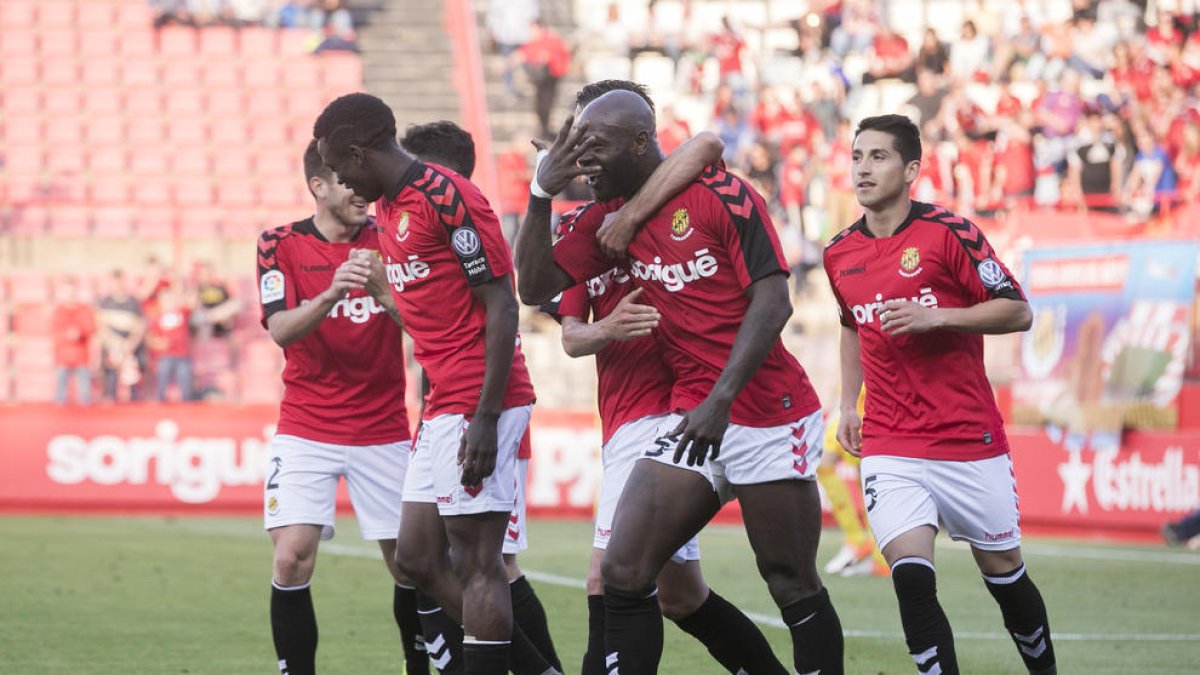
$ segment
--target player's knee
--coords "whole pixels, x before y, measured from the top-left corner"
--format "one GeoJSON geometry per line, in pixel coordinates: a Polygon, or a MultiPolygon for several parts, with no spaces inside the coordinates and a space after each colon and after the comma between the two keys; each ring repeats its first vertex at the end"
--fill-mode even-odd
{"type": "Polygon", "coordinates": [[[668,586],[660,585],[657,597],[661,613],[666,618],[673,621],[678,621],[694,614],[708,597],[707,587],[701,592],[682,592],[678,589],[668,586]]]}
{"type": "Polygon", "coordinates": [[[604,582],[599,564],[590,566],[585,580],[586,586],[586,593],[589,595],[603,595],[604,582]]]}
{"type": "Polygon", "coordinates": [[[613,549],[609,549],[605,554],[601,566],[601,574],[604,585],[631,592],[637,592],[649,588],[653,585],[654,573],[642,570],[636,561],[623,560],[621,555],[614,555],[613,549]]]}
{"type": "Polygon", "coordinates": [[[822,584],[814,565],[803,565],[793,560],[779,560],[765,559],[760,557],[757,562],[760,575],[767,584],[769,592],[778,606],[787,606],[801,598],[809,596],[820,591],[822,584]]]}
{"type": "Polygon", "coordinates": [[[428,581],[434,573],[437,564],[434,557],[418,548],[398,547],[395,556],[395,565],[400,575],[409,579],[419,586],[428,581]]]}
{"type": "Polygon", "coordinates": [[[275,551],[273,564],[274,580],[279,584],[285,586],[293,586],[308,583],[311,578],[315,564],[315,555],[305,555],[293,549],[281,547],[275,551]]]}

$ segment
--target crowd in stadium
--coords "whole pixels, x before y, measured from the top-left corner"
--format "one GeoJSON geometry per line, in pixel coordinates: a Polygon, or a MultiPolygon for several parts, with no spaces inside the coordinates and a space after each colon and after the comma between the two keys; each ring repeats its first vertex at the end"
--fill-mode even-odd
{"type": "Polygon", "coordinates": [[[313,51],[358,51],[354,21],[350,11],[341,0],[148,0],[155,12],[155,26],[180,25],[196,27],[215,26],[241,27],[259,25],[284,29],[307,30],[313,33],[313,51]]]}

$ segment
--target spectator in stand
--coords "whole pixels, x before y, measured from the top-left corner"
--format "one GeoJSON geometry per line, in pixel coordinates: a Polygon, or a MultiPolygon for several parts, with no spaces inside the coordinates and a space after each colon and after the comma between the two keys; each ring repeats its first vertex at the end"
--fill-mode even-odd
{"type": "Polygon", "coordinates": [[[59,283],[59,301],[53,311],[51,324],[53,333],[56,380],[55,402],[60,405],[67,404],[69,383],[73,378],[75,382],[75,401],[84,406],[90,403],[92,386],[90,364],[92,349],[92,339],[96,332],[96,324],[92,307],[82,302],[78,280],[68,276],[59,283]]]}
{"type": "Polygon", "coordinates": [[[510,56],[528,42],[532,37],[531,26],[538,17],[539,9],[537,0],[489,0],[485,22],[494,51],[504,57],[503,81],[507,92],[512,98],[517,98],[519,94],[514,77],[515,66],[510,56]]]}
{"type": "Polygon", "coordinates": [[[769,206],[774,206],[777,202],[779,196],[778,171],[777,161],[771,150],[766,143],[760,140],[753,143],[750,147],[747,156],[745,175],[753,187],[762,195],[769,206]]]}
{"type": "Polygon", "coordinates": [[[676,116],[673,106],[663,104],[658,114],[658,127],[657,134],[660,148],[666,156],[670,154],[677,148],[692,137],[692,131],[686,120],[676,116]]]}
{"type": "Polygon", "coordinates": [[[501,221],[502,230],[507,242],[512,243],[527,205],[530,185],[533,174],[528,162],[528,139],[533,135],[527,132],[521,132],[514,135],[503,151],[496,157],[496,167],[499,186],[499,198],[496,203],[496,211],[501,221]]]}
{"type": "Polygon", "coordinates": [[[352,17],[348,9],[342,4],[341,0],[323,0],[321,11],[323,15],[321,27],[323,38],[314,51],[317,54],[329,51],[341,51],[358,52],[355,30],[352,17]]]}
{"type": "Polygon", "coordinates": [[[839,59],[853,53],[861,54],[866,51],[872,43],[877,27],[871,4],[868,0],[845,0],[841,6],[840,21],[831,33],[829,47],[839,59]]]}
{"type": "Polygon", "coordinates": [[[1113,47],[1116,42],[1116,33],[1113,27],[1100,28],[1096,24],[1094,17],[1085,14],[1074,20],[1073,52],[1068,60],[1069,66],[1092,79],[1103,78],[1106,67],[1110,61],[1113,47]]]}
{"type": "Polygon", "coordinates": [[[241,303],[232,295],[228,284],[219,276],[211,263],[207,261],[197,261],[194,266],[195,300],[189,304],[196,309],[192,319],[198,336],[222,338],[228,337],[234,329],[238,315],[241,309],[241,303]]]}
{"type": "Polygon", "coordinates": [[[167,266],[155,255],[149,255],[146,261],[146,270],[138,280],[134,294],[142,304],[143,313],[155,303],[159,292],[169,284],[167,266]]]}
{"type": "Polygon", "coordinates": [[[1183,204],[1193,204],[1200,203],[1200,124],[1194,123],[1186,124],[1182,133],[1182,143],[1180,151],[1175,160],[1175,167],[1179,178],[1178,183],[1178,200],[1183,204]]]}
{"type": "Polygon", "coordinates": [[[954,42],[950,50],[950,57],[949,66],[954,77],[959,80],[968,80],[984,77],[991,69],[989,65],[989,55],[990,51],[989,42],[986,36],[979,33],[975,23],[968,19],[962,25],[960,39],[954,42]]]}
{"type": "Polygon", "coordinates": [[[1158,212],[1164,202],[1168,202],[1174,198],[1176,185],[1176,174],[1166,151],[1150,129],[1140,124],[1134,127],[1134,137],[1137,149],[1133,169],[1125,185],[1124,194],[1124,202],[1128,208],[1129,218],[1136,220],[1146,220],[1152,215],[1158,212]]]}
{"type": "Polygon", "coordinates": [[[885,23],[880,28],[873,41],[867,56],[868,64],[867,70],[862,79],[864,85],[887,79],[896,79],[911,83],[916,81],[915,57],[911,52],[907,40],[885,23]]]}
{"type": "Polygon", "coordinates": [[[945,44],[941,41],[933,28],[929,27],[924,31],[922,43],[915,60],[915,66],[919,77],[922,71],[939,77],[945,74],[949,60],[949,54],[945,44]]]}
{"type": "Polygon", "coordinates": [[[806,194],[810,179],[809,156],[807,149],[802,145],[793,145],[780,170],[779,191],[779,201],[786,215],[785,223],[802,234],[806,232],[803,210],[807,203],[806,194]]]}
{"type": "Polygon", "coordinates": [[[947,92],[940,84],[939,78],[931,70],[917,70],[917,91],[906,103],[916,109],[919,125],[936,118],[940,111],[947,92]]]}
{"type": "Polygon", "coordinates": [[[824,165],[827,181],[827,189],[826,202],[828,215],[827,220],[831,231],[823,232],[821,239],[823,243],[845,224],[855,220],[859,211],[850,169],[853,137],[853,129],[848,119],[842,118],[838,123],[834,134],[824,157],[824,165]]]}
{"type": "Polygon", "coordinates": [[[724,16],[721,20],[721,30],[711,37],[711,47],[710,56],[716,60],[718,68],[719,82],[730,85],[736,95],[742,95],[747,89],[743,61],[746,49],[745,40],[735,28],[729,16],[724,16]]]}
{"type": "Polygon", "coordinates": [[[1103,114],[1099,109],[1092,107],[1086,111],[1084,124],[1078,135],[1078,145],[1068,156],[1068,174],[1064,201],[1083,209],[1117,213],[1121,190],[1122,167],[1124,158],[1124,149],[1104,126],[1103,114]]]}
{"type": "Polygon", "coordinates": [[[143,347],[146,325],[140,302],[128,292],[126,277],[122,271],[116,270],[109,276],[107,294],[97,302],[101,373],[104,398],[111,402],[140,399],[137,387],[142,378],[144,352],[143,347]],[[121,395],[121,388],[127,388],[127,394],[121,395]]]}
{"type": "Polygon", "coordinates": [[[191,309],[185,302],[181,288],[177,285],[168,285],[159,292],[157,302],[148,315],[147,343],[155,368],[155,399],[160,402],[166,401],[167,388],[173,381],[178,388],[180,401],[193,401],[193,376],[191,354],[191,341],[189,329],[191,309]]]}
{"type": "Polygon", "coordinates": [[[790,116],[790,112],[780,101],[774,87],[763,83],[758,89],[757,99],[750,114],[750,121],[754,131],[758,137],[777,142],[779,129],[782,123],[790,116]]]}
{"type": "Polygon", "coordinates": [[[1023,15],[1020,19],[1018,31],[1008,40],[996,46],[996,64],[1005,73],[1011,73],[1014,67],[1019,64],[1023,69],[1021,73],[1026,77],[1035,77],[1040,73],[1030,73],[1028,65],[1035,56],[1039,54],[1041,48],[1042,36],[1028,15],[1023,15]]]}
{"type": "Polygon", "coordinates": [[[752,128],[735,106],[729,106],[722,111],[716,123],[714,131],[725,145],[722,158],[729,166],[741,166],[754,139],[752,128]]]}
{"type": "Polygon", "coordinates": [[[1002,203],[1009,209],[1019,206],[1027,206],[1033,196],[1035,185],[1033,158],[1032,112],[1021,107],[999,117],[997,137],[995,143],[995,163],[992,201],[998,204],[1002,203]]]}
{"type": "Polygon", "coordinates": [[[539,125],[539,134],[544,138],[553,138],[550,123],[550,115],[557,93],[559,83],[569,70],[571,59],[571,53],[564,39],[538,19],[531,23],[531,39],[514,53],[514,57],[526,67],[535,89],[534,109],[539,125]]]}

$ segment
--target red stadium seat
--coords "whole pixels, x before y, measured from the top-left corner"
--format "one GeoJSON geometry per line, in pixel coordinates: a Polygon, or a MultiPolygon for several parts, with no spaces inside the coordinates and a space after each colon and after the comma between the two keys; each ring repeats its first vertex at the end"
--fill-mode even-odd
{"type": "Polygon", "coordinates": [[[192,145],[182,145],[174,149],[171,159],[171,170],[175,174],[186,179],[199,176],[210,177],[211,165],[209,159],[206,144],[194,144],[192,145]]]}
{"type": "Polygon", "coordinates": [[[88,201],[93,204],[117,206],[124,206],[129,202],[131,191],[131,180],[122,173],[113,172],[111,173],[97,173],[90,176],[88,184],[88,201]]]}
{"type": "Polygon", "coordinates": [[[16,305],[13,310],[14,334],[19,338],[13,342],[11,357],[18,370],[27,371],[54,369],[54,354],[52,332],[52,322],[53,304],[45,303],[16,305]]]}
{"type": "Polygon", "coordinates": [[[79,61],[75,58],[46,58],[41,65],[41,81],[47,85],[74,85],[79,82],[81,69],[79,61]]]}
{"type": "MultiPolygon", "coordinates": [[[[220,232],[226,238],[236,240],[243,240],[257,237],[263,228],[264,214],[259,208],[234,208],[225,210],[222,220],[220,232]]],[[[257,293],[257,285],[254,285],[254,292],[257,293]]]]}
{"type": "Polygon", "coordinates": [[[250,118],[259,117],[278,119],[283,117],[284,108],[283,99],[278,90],[274,89],[252,89],[247,92],[245,112],[250,118]]]}
{"type": "Polygon", "coordinates": [[[10,85],[6,84],[3,90],[3,108],[5,115],[34,116],[42,110],[42,93],[40,87],[32,85],[10,85]]]}
{"type": "MultiPolygon", "coordinates": [[[[0,157],[3,161],[3,167],[6,173],[10,174],[21,173],[33,174],[45,170],[45,154],[43,146],[39,144],[31,144],[27,145],[18,143],[21,137],[8,135],[15,140],[6,143],[0,151],[0,157]]],[[[38,138],[34,136],[25,138],[38,138]]]]}
{"type": "Polygon", "coordinates": [[[88,87],[83,90],[83,98],[81,104],[81,111],[88,115],[90,121],[94,115],[103,114],[119,114],[123,110],[121,93],[114,88],[106,87],[88,87]]]}
{"type": "Polygon", "coordinates": [[[269,88],[276,89],[280,87],[280,66],[273,56],[267,56],[243,62],[241,67],[242,81],[247,90],[253,90],[263,88],[269,88]]]}
{"type": "Polygon", "coordinates": [[[168,137],[171,142],[177,144],[197,144],[207,141],[207,126],[203,117],[195,116],[171,117],[168,123],[168,137]]]}
{"type": "Polygon", "coordinates": [[[41,236],[45,234],[47,223],[46,209],[37,205],[14,209],[9,213],[7,232],[16,236],[41,236]]]}
{"type": "Polygon", "coordinates": [[[133,201],[138,206],[156,207],[169,205],[173,202],[172,185],[171,180],[160,175],[143,175],[135,178],[132,190],[133,201]]]}
{"type": "Polygon", "coordinates": [[[257,154],[254,163],[254,169],[256,174],[265,178],[285,178],[302,181],[303,155],[299,153],[292,153],[281,150],[267,149],[257,154]]]}
{"type": "Polygon", "coordinates": [[[171,99],[181,89],[198,87],[201,83],[200,65],[198,61],[175,58],[164,63],[161,76],[161,82],[169,88],[165,98],[171,99]]]}
{"type": "Polygon", "coordinates": [[[165,57],[194,58],[198,49],[197,30],[192,28],[179,26],[167,26],[157,30],[158,46],[158,52],[165,57]]]}
{"type": "Polygon", "coordinates": [[[258,201],[258,191],[256,185],[245,180],[222,180],[217,185],[215,202],[222,207],[231,208],[241,208],[255,206],[258,201]]]}
{"type": "Polygon", "coordinates": [[[155,18],[148,3],[134,1],[132,2],[119,2],[116,7],[116,21],[123,31],[127,33],[137,31],[153,34],[152,24],[155,18]]]}
{"type": "Polygon", "coordinates": [[[362,88],[362,61],[358,55],[351,53],[328,52],[322,54],[318,57],[322,73],[322,82],[326,90],[333,89],[338,89],[348,92],[362,88]]]}
{"type": "Polygon", "coordinates": [[[143,119],[138,119],[127,125],[126,136],[127,142],[134,146],[135,152],[141,152],[146,148],[142,146],[161,143],[166,140],[166,133],[165,126],[158,118],[148,117],[143,119]]]}
{"type": "Polygon", "coordinates": [[[244,57],[254,57],[246,61],[256,60],[262,57],[273,56],[277,54],[277,30],[260,27],[246,27],[239,32],[238,51],[244,57]]]}
{"type": "Polygon", "coordinates": [[[63,237],[85,237],[91,234],[91,215],[89,210],[85,207],[73,205],[56,205],[48,207],[48,214],[50,230],[54,236],[63,237]]]}
{"type": "Polygon", "coordinates": [[[43,110],[52,117],[64,114],[73,115],[80,111],[81,103],[80,91],[74,87],[57,87],[47,89],[43,95],[43,110]]]}
{"type": "Polygon", "coordinates": [[[178,180],[175,185],[174,200],[177,205],[185,207],[181,212],[180,221],[181,228],[185,222],[185,217],[188,212],[200,208],[212,207],[214,196],[212,181],[208,175],[184,180],[178,180]]]}
{"type": "Polygon", "coordinates": [[[59,115],[49,119],[44,128],[43,138],[50,145],[78,144],[83,140],[84,136],[82,119],[75,116],[59,115]]]}
{"type": "Polygon", "coordinates": [[[4,28],[6,33],[32,30],[36,24],[36,17],[35,12],[36,0],[7,0],[0,4],[0,27],[4,28]],[[6,29],[13,29],[12,31],[6,29]]]}
{"type": "MultiPolygon", "coordinates": [[[[43,193],[42,180],[39,176],[31,174],[17,174],[10,172],[5,178],[3,185],[6,191],[4,198],[6,204],[15,205],[23,205],[40,199],[43,193]]],[[[3,230],[3,220],[0,218],[0,230],[3,230]]]]}
{"type": "Polygon", "coordinates": [[[129,208],[120,206],[102,207],[95,209],[93,217],[93,235],[98,237],[119,238],[125,238],[131,236],[134,231],[134,221],[132,212],[129,208]]]}
{"type": "Polygon", "coordinates": [[[69,27],[75,25],[75,3],[68,0],[41,0],[37,3],[38,9],[37,20],[40,27],[69,27]]]}
{"type": "Polygon", "coordinates": [[[113,3],[101,1],[79,2],[77,10],[78,16],[77,25],[88,28],[85,32],[99,29],[105,27],[114,26],[116,20],[115,7],[113,3]]]}
{"type": "Polygon", "coordinates": [[[237,63],[231,60],[218,57],[207,57],[202,65],[201,79],[211,96],[213,89],[236,89],[240,87],[240,73],[237,63]]]}
{"type": "Polygon", "coordinates": [[[311,55],[313,51],[320,42],[320,35],[312,31],[301,29],[287,29],[279,31],[279,55],[289,59],[300,56],[311,55]]]}
{"type": "Polygon", "coordinates": [[[320,65],[320,56],[310,55],[305,55],[292,58],[288,62],[287,66],[283,71],[283,82],[289,90],[302,89],[318,90],[322,82],[322,73],[320,65]]]}
{"type": "Polygon", "coordinates": [[[286,109],[293,122],[311,124],[323,109],[324,102],[319,88],[309,87],[297,87],[286,92],[286,109]]]}
{"type": "Polygon", "coordinates": [[[8,142],[31,142],[41,138],[43,133],[43,119],[39,114],[25,115],[7,114],[3,123],[4,137],[8,142]]]}
{"type": "Polygon", "coordinates": [[[155,87],[159,86],[161,70],[154,60],[140,58],[127,58],[122,64],[122,74],[121,81],[127,87],[155,87]]]}
{"type": "Polygon", "coordinates": [[[176,89],[167,92],[167,96],[162,99],[167,105],[167,112],[172,119],[178,115],[198,115],[204,113],[204,93],[198,89],[176,89]]]}
{"type": "Polygon", "coordinates": [[[199,31],[199,54],[206,59],[217,57],[231,58],[236,56],[238,52],[237,37],[237,31],[231,27],[217,26],[210,26],[199,31]]]}
{"type": "Polygon", "coordinates": [[[87,141],[90,145],[117,145],[123,143],[125,136],[125,116],[106,111],[98,111],[88,110],[88,117],[85,128],[85,134],[87,141]],[[102,112],[106,114],[92,114],[95,112],[102,112]]]}
{"type": "Polygon", "coordinates": [[[38,38],[32,31],[12,30],[4,30],[0,42],[0,55],[6,58],[13,57],[28,57],[37,53],[38,38]]]}
{"type": "Polygon", "coordinates": [[[15,57],[6,57],[0,61],[0,81],[4,82],[5,86],[16,85],[35,85],[40,83],[40,69],[38,60],[29,56],[23,58],[14,56],[15,57]]]}
{"type": "Polygon", "coordinates": [[[158,89],[138,87],[127,89],[124,96],[124,107],[127,114],[137,119],[137,125],[153,120],[161,113],[163,104],[162,98],[158,89]]]}
{"type": "Polygon", "coordinates": [[[148,24],[137,29],[123,30],[120,35],[118,44],[120,55],[126,58],[146,59],[153,58],[157,53],[157,44],[154,32],[148,24]]]}
{"type": "Polygon", "coordinates": [[[235,84],[227,86],[213,87],[208,89],[206,97],[206,108],[209,114],[215,117],[214,126],[218,121],[239,117],[244,109],[242,91],[240,85],[235,84]]]}
{"type": "Polygon", "coordinates": [[[266,404],[277,403],[282,397],[282,382],[277,374],[269,372],[254,373],[242,373],[239,382],[239,398],[242,403],[253,404],[266,404]]]}
{"type": "Polygon", "coordinates": [[[267,117],[267,118],[252,119],[250,129],[250,138],[251,142],[261,147],[273,148],[286,144],[291,136],[290,126],[284,120],[267,117]]]}
{"type": "Polygon", "coordinates": [[[217,145],[236,144],[245,144],[249,140],[245,118],[237,115],[218,117],[212,120],[210,127],[210,141],[217,145]]]}
{"type": "Polygon", "coordinates": [[[147,144],[143,147],[137,148],[129,155],[129,167],[131,172],[143,176],[163,176],[169,170],[172,149],[158,144],[147,144]]]}
{"type": "Polygon", "coordinates": [[[78,40],[78,50],[81,55],[88,58],[96,57],[101,58],[108,58],[117,53],[118,39],[118,34],[110,30],[105,30],[97,26],[96,28],[89,28],[80,32],[78,40]]]}
{"type": "Polygon", "coordinates": [[[179,232],[181,237],[185,239],[211,239],[219,235],[223,218],[223,212],[220,208],[199,206],[192,208],[181,209],[179,216],[179,232]]]}
{"type": "Polygon", "coordinates": [[[54,370],[35,370],[31,371],[19,370],[13,375],[13,399],[18,402],[34,403],[52,401],[54,397],[56,382],[54,370]]]}
{"type": "Polygon", "coordinates": [[[50,298],[50,277],[43,272],[32,270],[16,270],[11,273],[9,285],[10,300],[14,303],[46,303],[50,298]]]}
{"type": "Polygon", "coordinates": [[[88,155],[88,165],[93,174],[102,174],[116,172],[124,172],[128,166],[128,155],[123,145],[106,145],[96,146],[94,141],[90,141],[91,148],[88,155]]]}
{"type": "Polygon", "coordinates": [[[87,57],[82,66],[82,84],[91,89],[112,89],[122,82],[122,72],[121,61],[109,58],[87,57]]]}
{"type": "Polygon", "coordinates": [[[240,179],[244,176],[249,176],[253,171],[253,154],[244,147],[235,146],[215,148],[212,158],[212,166],[214,173],[220,181],[231,179],[240,179]]]}
{"type": "Polygon", "coordinates": [[[297,172],[296,177],[278,178],[263,181],[260,188],[261,201],[264,206],[275,208],[291,208],[311,205],[312,198],[305,185],[301,173],[297,172]]]}
{"type": "Polygon", "coordinates": [[[77,174],[83,171],[87,165],[86,151],[82,143],[71,143],[56,146],[49,148],[46,155],[46,165],[49,170],[57,174],[77,174]]]}
{"type": "Polygon", "coordinates": [[[167,239],[174,236],[176,212],[173,208],[140,206],[135,210],[134,221],[134,227],[138,237],[153,239],[167,239]]]}
{"type": "Polygon", "coordinates": [[[281,362],[281,353],[279,348],[270,338],[262,337],[252,339],[243,344],[239,350],[238,361],[246,369],[254,372],[273,371],[277,369],[281,362]]]}
{"type": "Polygon", "coordinates": [[[79,52],[77,36],[76,32],[70,29],[55,28],[40,30],[38,54],[43,57],[71,57],[79,52]]]}

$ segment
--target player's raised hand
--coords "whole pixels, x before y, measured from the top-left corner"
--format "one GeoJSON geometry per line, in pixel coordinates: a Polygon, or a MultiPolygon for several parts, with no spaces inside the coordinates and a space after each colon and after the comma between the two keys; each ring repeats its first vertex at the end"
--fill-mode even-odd
{"type": "Polygon", "coordinates": [[[939,328],[937,317],[938,309],[926,307],[918,303],[901,300],[889,300],[883,304],[880,316],[882,330],[891,335],[896,335],[928,332],[939,328]]]}
{"type": "Polygon", "coordinates": [[[729,405],[715,400],[710,397],[695,408],[685,413],[683,419],[670,436],[679,436],[679,441],[672,460],[677,464],[686,456],[688,466],[702,466],[707,459],[715,459],[719,457],[722,441],[729,424],[729,405]]]}
{"type": "Polygon", "coordinates": [[[602,252],[608,257],[622,259],[626,256],[628,247],[638,231],[638,223],[624,216],[627,210],[623,208],[606,215],[596,235],[598,244],[602,252]]]}
{"type": "Polygon", "coordinates": [[[594,141],[587,133],[587,123],[573,127],[574,117],[568,117],[548,150],[535,141],[535,147],[548,153],[537,165],[535,179],[542,190],[551,195],[556,195],[563,191],[571,180],[579,176],[595,174],[600,170],[597,166],[579,166],[579,159],[591,146],[594,141]]]}
{"type": "Polygon", "coordinates": [[[335,272],[329,290],[333,294],[340,299],[350,291],[364,288],[370,276],[370,265],[362,259],[350,258],[342,263],[335,272]]]}
{"type": "Polygon", "coordinates": [[[472,488],[481,484],[484,479],[494,472],[497,453],[497,431],[498,415],[484,415],[476,413],[462,437],[457,461],[462,466],[461,483],[465,488],[472,488]]]}
{"type": "Polygon", "coordinates": [[[856,457],[860,456],[861,450],[861,432],[862,422],[857,410],[852,408],[847,410],[842,410],[839,416],[837,435],[837,440],[847,452],[856,457]]]}
{"type": "Polygon", "coordinates": [[[602,326],[605,336],[612,340],[623,341],[650,335],[653,329],[658,326],[661,316],[657,309],[652,306],[636,302],[644,289],[638,288],[622,298],[613,312],[597,323],[602,326]]]}
{"type": "Polygon", "coordinates": [[[360,261],[366,265],[368,270],[368,277],[363,288],[376,300],[383,300],[390,296],[391,291],[386,279],[386,270],[378,251],[370,249],[355,249],[350,250],[349,259],[360,261]]]}

